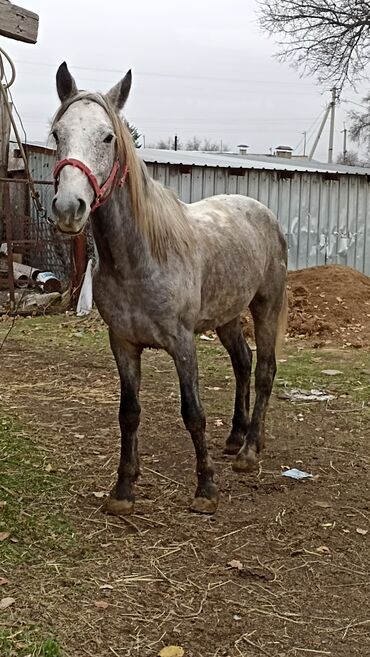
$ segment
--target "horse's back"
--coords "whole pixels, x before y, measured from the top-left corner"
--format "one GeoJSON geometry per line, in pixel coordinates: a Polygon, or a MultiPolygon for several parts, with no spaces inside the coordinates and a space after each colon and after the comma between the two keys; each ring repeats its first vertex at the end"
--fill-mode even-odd
{"type": "Polygon", "coordinates": [[[255,199],[235,194],[228,195],[224,194],[207,198],[186,206],[189,220],[192,224],[196,235],[197,249],[203,258],[232,259],[240,258],[244,261],[249,260],[252,267],[264,269],[270,260],[282,256],[286,251],[285,241],[276,217],[271,210],[255,199]]]}
{"type": "Polygon", "coordinates": [[[264,204],[253,198],[237,194],[222,194],[209,197],[193,203],[186,204],[186,206],[190,220],[194,222],[195,226],[203,230],[205,223],[212,223],[214,228],[220,227],[223,231],[228,224],[232,228],[239,224],[243,230],[247,229],[251,226],[267,226],[274,227],[278,226],[277,220],[272,211],[267,208],[264,204]]]}
{"type": "Polygon", "coordinates": [[[254,199],[239,195],[218,195],[186,206],[189,219],[192,223],[195,231],[201,271],[202,305],[198,325],[202,330],[212,323],[225,323],[247,308],[258,291],[267,289],[271,283],[272,294],[277,278],[283,278],[286,267],[286,244],[275,215],[265,206],[254,199]]]}

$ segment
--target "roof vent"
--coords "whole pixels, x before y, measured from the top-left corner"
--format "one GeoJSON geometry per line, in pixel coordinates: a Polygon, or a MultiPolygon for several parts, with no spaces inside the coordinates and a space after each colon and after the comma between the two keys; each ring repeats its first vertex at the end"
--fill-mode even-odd
{"type": "Polygon", "coordinates": [[[240,144],[236,147],[239,149],[239,154],[242,155],[247,155],[247,150],[249,146],[245,144],[240,144]]]}
{"type": "Polygon", "coordinates": [[[275,155],[276,157],[287,158],[291,158],[292,156],[293,150],[294,149],[289,146],[277,146],[275,150],[275,155]]]}

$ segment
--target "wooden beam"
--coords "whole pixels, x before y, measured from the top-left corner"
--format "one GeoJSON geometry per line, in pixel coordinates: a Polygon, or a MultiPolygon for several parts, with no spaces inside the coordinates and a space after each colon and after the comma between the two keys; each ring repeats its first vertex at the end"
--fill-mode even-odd
{"type": "Polygon", "coordinates": [[[8,0],[0,0],[0,35],[17,40],[29,43],[36,43],[37,39],[39,18],[37,14],[28,10],[13,4],[8,0]]]}
{"type": "MultiPolygon", "coordinates": [[[[7,177],[8,173],[9,136],[10,138],[11,123],[9,114],[6,107],[5,100],[1,92],[0,93],[0,178],[7,177]]],[[[2,238],[3,230],[4,202],[4,186],[0,181],[0,243],[2,238]]]]}

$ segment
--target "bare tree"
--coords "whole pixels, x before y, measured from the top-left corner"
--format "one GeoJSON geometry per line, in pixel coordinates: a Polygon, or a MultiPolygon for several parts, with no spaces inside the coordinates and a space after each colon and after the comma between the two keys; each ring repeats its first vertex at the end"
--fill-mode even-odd
{"type": "Polygon", "coordinates": [[[157,149],[161,149],[166,150],[170,149],[171,142],[170,138],[166,139],[162,139],[157,142],[154,146],[149,146],[157,149]]]}
{"type": "MultiPolygon", "coordinates": [[[[207,138],[202,139],[195,137],[188,141],[185,146],[185,150],[193,150],[209,152],[221,152],[221,142],[216,142],[211,140],[207,138]]],[[[224,143],[222,149],[226,151],[229,150],[229,146],[224,143]]]]}
{"type": "MultiPolygon", "coordinates": [[[[196,136],[193,137],[184,144],[178,139],[177,144],[177,149],[180,150],[182,149],[192,151],[220,152],[221,148],[221,143],[215,142],[207,138],[202,139],[196,136]]],[[[147,147],[152,148],[169,150],[174,149],[174,139],[170,138],[160,140],[154,144],[151,144],[147,147]]],[[[226,144],[223,144],[223,150],[228,151],[230,147],[226,144]]]]}
{"type": "Polygon", "coordinates": [[[349,112],[349,118],[351,123],[349,131],[350,136],[353,141],[359,144],[363,144],[370,153],[370,93],[363,100],[364,107],[362,111],[353,111],[349,112]]]}
{"type": "Polygon", "coordinates": [[[352,150],[348,150],[345,154],[341,153],[337,158],[337,163],[340,164],[350,166],[366,166],[366,162],[360,158],[358,153],[352,150]]]}
{"type": "Polygon", "coordinates": [[[320,82],[329,82],[340,90],[347,81],[353,86],[355,81],[362,77],[364,68],[370,61],[370,2],[359,0],[259,0],[260,10],[260,26],[271,35],[281,34],[280,49],[277,56],[280,61],[289,61],[305,73],[315,75],[320,82]]]}
{"type": "Polygon", "coordinates": [[[203,140],[202,149],[202,150],[210,152],[215,152],[220,151],[220,146],[217,142],[213,142],[207,138],[203,140]]]}
{"type": "Polygon", "coordinates": [[[196,151],[202,150],[201,147],[201,139],[200,139],[195,136],[187,141],[185,146],[185,150],[196,151]]]}

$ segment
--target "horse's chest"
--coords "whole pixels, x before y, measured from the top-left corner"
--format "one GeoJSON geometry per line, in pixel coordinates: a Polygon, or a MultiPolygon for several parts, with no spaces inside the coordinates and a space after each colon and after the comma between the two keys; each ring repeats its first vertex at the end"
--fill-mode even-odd
{"type": "Polygon", "coordinates": [[[160,346],[160,338],[153,308],[155,301],[146,287],[141,285],[136,281],[127,280],[124,284],[117,282],[114,278],[103,276],[98,271],[94,274],[93,283],[93,290],[94,300],[103,319],[114,332],[120,337],[131,342],[144,344],[150,346],[160,346]]]}

